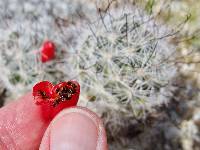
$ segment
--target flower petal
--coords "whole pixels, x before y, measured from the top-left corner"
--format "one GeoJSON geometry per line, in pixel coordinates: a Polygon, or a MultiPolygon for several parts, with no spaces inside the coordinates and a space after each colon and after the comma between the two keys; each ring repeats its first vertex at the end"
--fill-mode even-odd
{"type": "Polygon", "coordinates": [[[37,83],[33,88],[33,94],[36,104],[40,104],[48,102],[48,101],[51,97],[51,89],[53,88],[53,84],[48,81],[44,81],[37,83]]]}

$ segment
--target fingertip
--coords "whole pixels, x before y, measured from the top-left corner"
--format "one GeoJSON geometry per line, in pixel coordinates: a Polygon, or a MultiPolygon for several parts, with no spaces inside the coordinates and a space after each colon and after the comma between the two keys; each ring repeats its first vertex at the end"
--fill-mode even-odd
{"type": "Polygon", "coordinates": [[[28,93],[17,100],[11,103],[0,109],[0,138],[1,144],[0,142],[1,147],[3,145],[7,147],[7,149],[22,149],[20,148],[27,149],[36,149],[38,148],[41,141],[43,135],[49,123],[49,122],[45,121],[41,116],[40,109],[37,105],[34,104],[33,98],[31,93],[28,93]],[[14,136],[14,141],[13,139],[14,136]]]}
{"type": "Polygon", "coordinates": [[[60,150],[64,149],[73,150],[79,149],[77,150],[107,150],[107,143],[105,130],[103,124],[101,120],[96,114],[85,108],[79,107],[73,107],[66,109],[59,113],[53,120],[46,131],[44,135],[40,146],[40,150],[55,149],[60,150]]]}

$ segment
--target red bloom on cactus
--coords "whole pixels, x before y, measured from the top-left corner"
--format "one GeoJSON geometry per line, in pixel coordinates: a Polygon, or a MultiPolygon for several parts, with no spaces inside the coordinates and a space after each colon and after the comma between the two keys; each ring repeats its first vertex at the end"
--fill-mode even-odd
{"type": "Polygon", "coordinates": [[[33,96],[36,104],[41,106],[41,113],[45,119],[49,120],[50,119],[51,119],[59,112],[63,109],[69,107],[74,106],[77,104],[80,92],[80,86],[78,82],[74,81],[62,82],[54,86],[53,84],[47,81],[43,81],[38,83],[33,87],[33,96]]]}
{"type": "Polygon", "coordinates": [[[55,55],[55,48],[56,50],[55,44],[51,41],[45,41],[42,46],[41,51],[41,61],[44,63],[53,59],[54,59],[55,55]]]}

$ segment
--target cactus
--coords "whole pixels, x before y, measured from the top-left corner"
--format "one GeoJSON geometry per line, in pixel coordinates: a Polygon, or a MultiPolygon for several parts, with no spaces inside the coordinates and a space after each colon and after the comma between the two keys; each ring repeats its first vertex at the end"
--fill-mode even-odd
{"type": "Polygon", "coordinates": [[[148,16],[143,11],[136,7],[123,6],[125,7],[112,8],[105,13],[101,12],[99,14],[99,18],[92,22],[92,24],[81,25],[76,27],[77,32],[76,45],[71,45],[66,62],[70,68],[68,68],[71,78],[75,78],[80,82],[81,88],[81,92],[79,105],[88,107],[103,117],[110,135],[116,137],[125,124],[126,121],[122,122],[122,118],[127,118],[124,120],[130,120],[145,118],[147,113],[154,111],[155,108],[167,103],[171,95],[172,85],[172,81],[176,74],[176,67],[173,62],[175,58],[175,48],[166,37],[173,31],[171,31],[162,25],[156,23],[152,16],[148,16]]]}
{"type": "Polygon", "coordinates": [[[89,28],[83,27],[77,28],[78,32],[76,46],[72,48],[72,52],[69,55],[66,61],[70,67],[70,75],[73,78],[77,78],[82,86],[82,102],[86,102],[88,105],[95,103],[102,102],[109,105],[111,103],[116,105],[116,109],[120,109],[125,112],[132,110],[151,109],[152,107],[166,103],[170,92],[168,89],[173,78],[176,74],[176,69],[175,64],[167,60],[174,58],[175,47],[168,42],[165,38],[161,39],[169,31],[158,25],[141,11],[136,8],[130,9],[120,9],[118,8],[111,11],[102,18],[89,26],[89,28]]]}

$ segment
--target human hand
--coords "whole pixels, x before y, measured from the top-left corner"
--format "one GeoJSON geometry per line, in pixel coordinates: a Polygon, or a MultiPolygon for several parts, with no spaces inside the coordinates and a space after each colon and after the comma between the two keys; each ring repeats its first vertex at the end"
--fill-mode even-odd
{"type": "Polygon", "coordinates": [[[62,111],[51,121],[45,121],[42,117],[40,111],[40,107],[34,104],[33,98],[30,92],[21,98],[17,101],[10,104],[0,109],[0,150],[34,150],[38,149],[43,150],[107,150],[107,144],[105,131],[103,125],[101,121],[97,116],[97,115],[85,108],[78,107],[74,107],[68,108],[62,111]]]}

